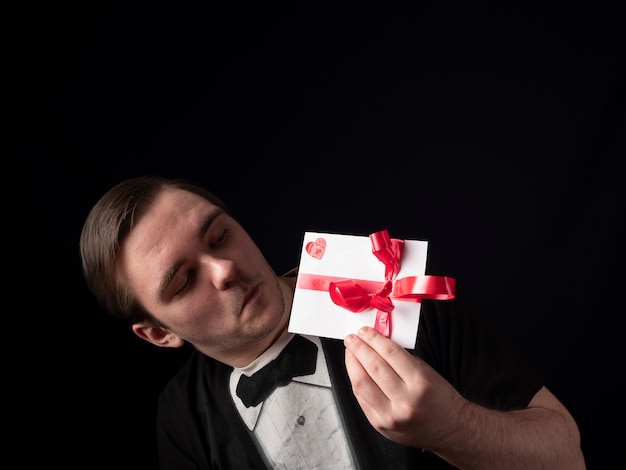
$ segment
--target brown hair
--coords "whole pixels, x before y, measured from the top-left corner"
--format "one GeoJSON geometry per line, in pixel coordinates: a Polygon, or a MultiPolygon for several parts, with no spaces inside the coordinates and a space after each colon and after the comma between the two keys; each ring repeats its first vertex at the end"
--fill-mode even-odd
{"type": "Polygon", "coordinates": [[[115,274],[115,263],[120,244],[133,228],[135,222],[151,205],[158,194],[169,188],[176,188],[196,194],[228,212],[227,207],[221,199],[206,189],[190,181],[178,178],[168,178],[149,175],[126,179],[108,190],[96,203],[89,212],[82,229],[79,243],[83,274],[89,288],[106,311],[118,318],[132,324],[145,320],[155,321],[151,315],[137,302],[132,291],[126,286],[119,283],[115,274]]]}

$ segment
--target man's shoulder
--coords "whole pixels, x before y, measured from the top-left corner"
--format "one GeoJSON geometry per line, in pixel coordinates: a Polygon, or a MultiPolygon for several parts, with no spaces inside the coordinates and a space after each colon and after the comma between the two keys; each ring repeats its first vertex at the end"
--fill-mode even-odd
{"type": "Polygon", "coordinates": [[[207,401],[208,397],[217,391],[227,389],[228,377],[232,368],[201,353],[194,349],[190,353],[186,360],[165,386],[160,395],[160,402],[178,402],[182,399],[186,401],[196,402],[199,406],[207,401]]]}

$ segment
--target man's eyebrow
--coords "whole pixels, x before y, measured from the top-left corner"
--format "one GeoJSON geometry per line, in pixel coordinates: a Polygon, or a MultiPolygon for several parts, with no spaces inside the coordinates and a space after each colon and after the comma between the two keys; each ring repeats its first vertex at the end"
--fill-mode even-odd
{"type": "Polygon", "coordinates": [[[217,208],[209,213],[205,218],[203,222],[200,226],[199,235],[200,237],[204,236],[209,229],[211,225],[216,218],[224,213],[223,209],[217,208]]]}
{"type": "Polygon", "coordinates": [[[187,259],[180,259],[175,262],[167,271],[165,275],[162,280],[158,289],[158,298],[162,299],[164,295],[167,288],[180,268],[183,266],[187,259]]]}
{"type": "MultiPolygon", "coordinates": [[[[166,290],[176,274],[185,263],[187,259],[179,259],[172,264],[166,272],[158,288],[158,297],[163,298],[166,290]]],[[[206,215],[200,226],[199,232],[198,233],[199,237],[203,237],[209,229],[215,219],[224,213],[223,209],[217,208],[206,215]]]]}

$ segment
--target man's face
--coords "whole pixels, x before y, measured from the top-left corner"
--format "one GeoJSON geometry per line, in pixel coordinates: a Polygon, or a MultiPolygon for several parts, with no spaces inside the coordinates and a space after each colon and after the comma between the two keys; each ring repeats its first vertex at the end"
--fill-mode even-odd
{"type": "Polygon", "coordinates": [[[261,344],[274,340],[272,336],[287,323],[288,315],[280,283],[257,246],[241,226],[232,218],[210,202],[192,193],[177,189],[167,189],[158,195],[150,208],[135,222],[135,226],[121,244],[116,266],[120,280],[130,286],[140,304],[173,334],[191,343],[202,352],[225,362],[242,359],[261,344]]]}

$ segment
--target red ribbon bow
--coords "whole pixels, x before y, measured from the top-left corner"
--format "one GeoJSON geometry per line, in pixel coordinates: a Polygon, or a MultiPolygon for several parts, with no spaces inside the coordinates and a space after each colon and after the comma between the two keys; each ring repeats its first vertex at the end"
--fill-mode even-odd
{"type": "Polygon", "coordinates": [[[394,308],[393,299],[408,301],[419,302],[423,299],[446,300],[455,298],[455,279],[450,277],[426,275],[420,276],[412,276],[396,279],[398,273],[400,269],[400,261],[405,240],[391,239],[387,230],[371,233],[372,252],[385,266],[385,281],[377,281],[350,279],[329,276],[300,273],[298,277],[297,287],[306,289],[321,290],[328,290],[331,298],[335,304],[352,312],[358,313],[370,308],[377,308],[377,313],[374,328],[386,337],[390,337],[392,328],[391,313],[394,308]]]}

